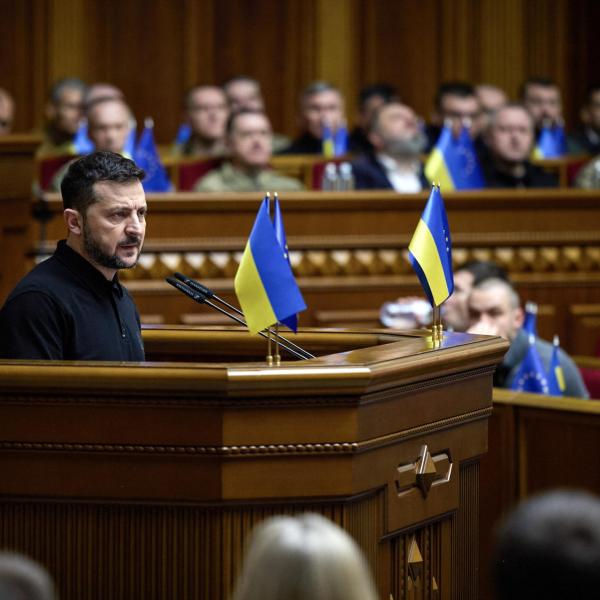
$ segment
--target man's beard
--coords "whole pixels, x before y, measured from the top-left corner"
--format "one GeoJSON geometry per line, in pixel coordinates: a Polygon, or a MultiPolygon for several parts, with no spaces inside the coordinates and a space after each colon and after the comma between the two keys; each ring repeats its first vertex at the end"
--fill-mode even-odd
{"type": "Polygon", "coordinates": [[[84,221],[83,230],[83,239],[84,249],[86,253],[93,262],[103,267],[116,270],[132,268],[136,266],[139,259],[141,248],[141,239],[137,236],[128,235],[125,239],[119,241],[118,245],[130,245],[135,244],[138,248],[138,254],[135,260],[132,264],[125,263],[119,256],[115,254],[111,255],[106,253],[97,242],[88,226],[87,221],[84,221]]]}
{"type": "Polygon", "coordinates": [[[426,139],[424,134],[419,130],[412,138],[404,139],[386,140],[384,151],[390,155],[397,158],[403,158],[407,159],[414,158],[418,158],[420,154],[424,149],[426,145],[426,139]]]}

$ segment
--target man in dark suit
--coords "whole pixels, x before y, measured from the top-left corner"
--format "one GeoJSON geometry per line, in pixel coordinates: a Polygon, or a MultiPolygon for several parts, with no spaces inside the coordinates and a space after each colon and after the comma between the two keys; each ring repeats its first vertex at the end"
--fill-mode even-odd
{"type": "Polygon", "coordinates": [[[419,121],[411,108],[398,102],[390,102],[379,109],[375,114],[369,134],[369,139],[373,146],[373,152],[363,155],[352,163],[356,189],[391,189],[405,193],[418,192],[429,187],[424,177],[420,154],[426,145],[426,138],[419,125],[419,121]]]}

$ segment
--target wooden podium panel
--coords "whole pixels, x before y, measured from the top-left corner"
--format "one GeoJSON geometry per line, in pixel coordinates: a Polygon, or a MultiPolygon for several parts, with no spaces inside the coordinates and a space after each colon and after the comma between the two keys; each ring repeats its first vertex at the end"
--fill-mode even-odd
{"type": "Polygon", "coordinates": [[[144,336],[149,363],[60,363],[17,361],[0,361],[0,544],[26,552],[47,565],[59,583],[61,598],[197,598],[226,599],[239,567],[244,545],[252,526],[269,515],[311,510],[324,514],[348,530],[365,551],[383,598],[477,598],[479,458],[486,450],[492,371],[507,347],[501,339],[449,333],[442,348],[434,349],[423,333],[307,331],[294,338],[318,357],[307,361],[284,361],[281,367],[266,367],[261,359],[265,340],[234,329],[203,330],[181,327],[146,329],[144,336]],[[417,547],[423,561],[409,562],[417,547]]]}

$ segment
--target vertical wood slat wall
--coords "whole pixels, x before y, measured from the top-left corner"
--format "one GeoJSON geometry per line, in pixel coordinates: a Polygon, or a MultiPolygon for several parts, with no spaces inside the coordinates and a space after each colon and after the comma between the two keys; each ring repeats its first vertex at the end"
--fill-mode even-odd
{"type": "Polygon", "coordinates": [[[84,77],[87,81],[112,81],[124,90],[139,121],[148,115],[154,116],[159,141],[171,140],[180,121],[181,99],[185,89],[198,82],[219,82],[241,72],[259,78],[266,92],[268,109],[276,130],[294,134],[298,93],[312,79],[326,78],[338,84],[347,97],[350,118],[354,112],[354,98],[363,84],[385,79],[397,85],[404,100],[426,118],[431,114],[433,93],[441,80],[461,78],[498,84],[514,96],[523,78],[538,73],[554,77],[563,87],[568,122],[575,123],[585,85],[593,79],[600,43],[592,28],[600,17],[600,4],[591,0],[410,0],[361,2],[357,0],[161,0],[144,0],[3,0],[0,27],[0,85],[14,93],[18,106],[16,129],[26,131],[41,125],[46,91],[52,82],[67,75],[84,77]]]}

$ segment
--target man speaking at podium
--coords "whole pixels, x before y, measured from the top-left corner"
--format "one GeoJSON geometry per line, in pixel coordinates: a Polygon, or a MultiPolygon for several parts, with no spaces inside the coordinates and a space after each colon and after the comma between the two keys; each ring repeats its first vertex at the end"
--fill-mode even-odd
{"type": "Polygon", "coordinates": [[[53,256],[38,265],[17,284],[0,311],[0,358],[26,359],[144,361],[144,352],[140,329],[140,319],[132,298],[119,282],[117,273],[119,269],[134,267],[138,261],[145,235],[147,206],[141,181],[146,174],[132,161],[112,152],[96,152],[72,162],[61,184],[65,222],[68,230],[67,239],[59,242],[53,256]]]}

